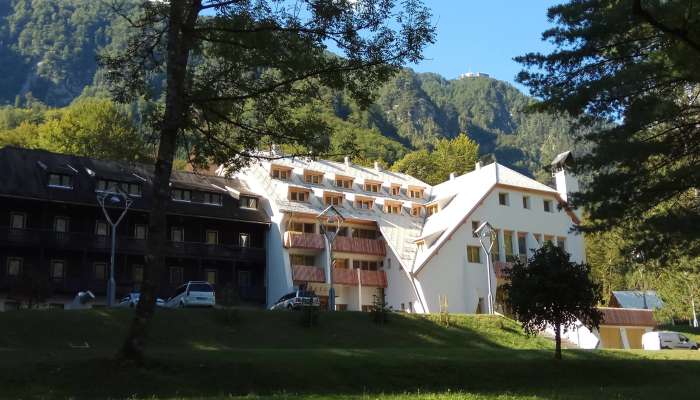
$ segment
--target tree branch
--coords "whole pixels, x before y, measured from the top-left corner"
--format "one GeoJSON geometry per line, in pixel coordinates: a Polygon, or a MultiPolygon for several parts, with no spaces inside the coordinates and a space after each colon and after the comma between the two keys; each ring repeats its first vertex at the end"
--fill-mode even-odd
{"type": "Polygon", "coordinates": [[[688,36],[688,32],[686,29],[678,28],[673,28],[665,25],[651,15],[651,13],[642,8],[641,0],[634,0],[632,8],[633,9],[633,13],[657,29],[678,39],[686,44],[691,48],[700,54],[700,44],[688,36]]]}

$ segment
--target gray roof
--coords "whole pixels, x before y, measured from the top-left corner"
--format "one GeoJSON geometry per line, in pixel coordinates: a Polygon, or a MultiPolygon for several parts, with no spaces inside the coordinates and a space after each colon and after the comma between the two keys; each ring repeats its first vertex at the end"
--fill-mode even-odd
{"type": "Polygon", "coordinates": [[[612,294],[620,305],[621,308],[648,309],[658,309],[663,307],[663,302],[657,295],[655,291],[613,291],[612,294]]]}
{"type": "MultiPolygon", "coordinates": [[[[138,183],[142,186],[142,196],[134,197],[133,210],[149,211],[151,206],[153,171],[153,165],[92,159],[92,158],[54,153],[43,150],[36,150],[7,146],[0,149],[0,170],[4,176],[0,180],[0,196],[25,198],[45,201],[58,202],[97,206],[95,191],[97,180],[101,178],[123,182],[138,183]],[[73,189],[49,188],[47,176],[51,173],[72,175],[73,189]]],[[[171,187],[224,194],[222,206],[215,206],[194,202],[169,202],[167,212],[173,214],[269,224],[270,218],[262,209],[252,210],[239,207],[239,201],[235,196],[239,193],[256,196],[243,181],[182,171],[173,171],[171,177],[171,187]],[[225,188],[229,187],[237,193],[233,194],[225,188]]]]}

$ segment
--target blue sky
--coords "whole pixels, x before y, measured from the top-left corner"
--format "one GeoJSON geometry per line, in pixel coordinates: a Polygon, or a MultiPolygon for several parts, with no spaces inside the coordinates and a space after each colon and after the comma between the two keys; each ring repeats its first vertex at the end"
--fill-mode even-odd
{"type": "Polygon", "coordinates": [[[425,50],[426,60],[410,67],[419,72],[436,72],[449,79],[456,78],[460,74],[468,71],[489,73],[494,78],[514,83],[514,78],[521,68],[512,58],[530,51],[545,51],[550,48],[548,44],[541,41],[541,33],[552,25],[547,22],[546,12],[548,7],[564,1],[551,0],[423,0],[433,11],[433,20],[437,29],[437,41],[425,50]]]}

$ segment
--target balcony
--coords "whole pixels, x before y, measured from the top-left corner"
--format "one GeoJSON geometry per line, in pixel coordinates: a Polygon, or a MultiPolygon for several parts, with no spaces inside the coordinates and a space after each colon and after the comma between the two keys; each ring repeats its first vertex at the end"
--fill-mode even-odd
{"type": "Polygon", "coordinates": [[[323,236],[319,234],[288,231],[284,233],[284,247],[287,248],[307,249],[318,250],[322,250],[325,248],[325,244],[323,236]]]}
{"type": "Polygon", "coordinates": [[[353,269],[349,269],[333,268],[333,283],[343,285],[351,285],[356,286],[358,283],[357,270],[353,269]]]}
{"type": "Polygon", "coordinates": [[[322,283],[326,282],[324,269],[319,267],[302,265],[292,265],[292,273],[293,281],[298,282],[315,282],[322,283]]]}
{"type": "Polygon", "coordinates": [[[339,252],[343,252],[359,254],[374,255],[384,257],[386,254],[385,244],[383,240],[375,239],[369,239],[337,236],[333,244],[333,250],[339,252]]]}
{"type": "Polygon", "coordinates": [[[383,270],[376,271],[364,270],[360,270],[360,279],[362,286],[374,287],[378,287],[387,288],[387,279],[386,274],[383,270]]]}

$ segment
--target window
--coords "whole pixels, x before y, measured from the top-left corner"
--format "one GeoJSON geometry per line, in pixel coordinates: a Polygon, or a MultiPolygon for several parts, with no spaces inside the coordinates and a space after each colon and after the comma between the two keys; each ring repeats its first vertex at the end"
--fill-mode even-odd
{"type": "Polygon", "coordinates": [[[309,201],[309,193],[308,191],[296,190],[290,188],[289,193],[289,200],[299,202],[305,202],[309,201]]]}
{"type": "Polygon", "coordinates": [[[349,267],[349,260],[347,259],[341,259],[337,258],[333,260],[333,267],[337,269],[348,269],[349,267]]]}
{"type": "Polygon", "coordinates": [[[553,212],[552,201],[550,200],[544,200],[543,203],[543,208],[545,212],[553,212]]]}
{"type": "Polygon", "coordinates": [[[357,209],[364,209],[371,210],[373,207],[374,202],[370,199],[358,198],[356,198],[355,204],[357,209]]]}
{"type": "Polygon", "coordinates": [[[68,227],[69,221],[67,217],[63,217],[59,216],[54,218],[54,231],[57,232],[68,232],[68,227]]]}
{"type": "Polygon", "coordinates": [[[205,276],[205,280],[209,283],[213,285],[217,284],[217,271],[212,269],[209,269],[204,271],[205,276]]]}
{"type": "Polygon", "coordinates": [[[137,239],[145,240],[147,238],[148,226],[144,224],[136,224],[135,226],[134,233],[134,237],[137,239]]]}
{"type": "Polygon", "coordinates": [[[472,225],[471,223],[473,236],[474,237],[476,238],[480,236],[478,234],[476,231],[480,225],[480,221],[472,221],[472,225]]]}
{"type": "Polygon", "coordinates": [[[20,276],[22,272],[23,262],[23,258],[15,257],[11,257],[7,259],[7,275],[11,277],[16,277],[20,276]]]}
{"type": "Polygon", "coordinates": [[[93,276],[95,280],[99,281],[103,281],[107,279],[107,274],[106,263],[100,263],[102,262],[98,263],[94,263],[93,266],[93,276]]]}
{"type": "Polygon", "coordinates": [[[215,230],[206,230],[206,237],[205,239],[207,244],[214,244],[214,245],[219,243],[219,232],[215,230]]]}
{"type": "Polygon", "coordinates": [[[22,213],[11,213],[10,216],[10,227],[13,229],[25,229],[26,227],[26,221],[27,219],[26,214],[22,213]]]}
{"type": "Polygon", "coordinates": [[[353,180],[354,179],[342,177],[336,177],[336,178],[335,182],[337,187],[348,189],[352,189],[353,180]]]}
{"type": "Polygon", "coordinates": [[[564,237],[558,237],[557,240],[557,245],[561,250],[566,251],[566,238],[564,237]]]}
{"type": "Polygon", "coordinates": [[[522,199],[523,208],[526,209],[530,209],[530,197],[528,196],[523,196],[522,199]]]}
{"type": "Polygon", "coordinates": [[[109,235],[109,231],[107,222],[102,220],[97,220],[96,223],[95,230],[95,234],[98,236],[107,236],[109,235]]]}
{"type": "Polygon", "coordinates": [[[391,214],[396,214],[400,216],[401,212],[402,205],[397,203],[386,203],[384,207],[386,213],[391,214]]]}
{"type": "MultiPolygon", "coordinates": [[[[333,225],[322,225],[321,228],[322,228],[322,232],[320,232],[324,234],[327,232],[336,232],[337,226],[333,225]]],[[[341,227],[339,231],[338,232],[337,236],[347,237],[348,235],[348,228],[346,227],[341,227]]]]}
{"type": "Polygon", "coordinates": [[[222,205],[222,196],[220,193],[204,192],[203,195],[203,203],[213,205],[222,205]]]}
{"type": "Polygon", "coordinates": [[[313,255],[309,255],[291,254],[290,257],[290,262],[293,266],[294,265],[315,266],[315,258],[313,255]]]}
{"type": "Polygon", "coordinates": [[[481,249],[477,246],[467,246],[467,254],[468,262],[473,263],[481,263],[480,252],[481,249]]]}
{"type": "Polygon", "coordinates": [[[342,206],[343,197],[342,195],[326,194],[324,197],[324,201],[325,205],[342,206]]]}
{"type": "Polygon", "coordinates": [[[510,261],[509,262],[513,260],[513,232],[511,231],[504,231],[504,247],[506,257],[506,261],[510,261]]]}
{"type": "Polygon", "coordinates": [[[239,233],[239,246],[243,248],[247,248],[250,247],[250,235],[247,233],[239,233]]]}
{"type": "Polygon", "coordinates": [[[518,235],[518,247],[519,255],[523,255],[526,256],[527,254],[526,233],[524,233],[518,235]]]}
{"type": "Polygon", "coordinates": [[[273,166],[271,172],[271,176],[276,179],[284,180],[288,180],[290,178],[291,174],[291,170],[287,168],[284,168],[273,166]]]}
{"type": "Polygon", "coordinates": [[[135,196],[141,196],[142,192],[141,189],[141,185],[137,183],[128,183],[127,189],[127,193],[130,195],[135,196]]]}
{"type": "Polygon", "coordinates": [[[65,262],[62,260],[52,260],[50,266],[50,276],[51,280],[58,281],[63,280],[65,276],[65,262]]]}
{"type": "Polygon", "coordinates": [[[382,267],[382,261],[360,260],[353,260],[353,268],[356,269],[375,271],[382,267]]]}
{"type": "Polygon", "coordinates": [[[241,287],[248,287],[252,286],[252,279],[251,272],[247,270],[239,270],[238,273],[238,286],[241,287]]]}
{"type": "Polygon", "coordinates": [[[391,194],[394,196],[398,196],[400,195],[400,191],[401,187],[400,185],[391,185],[391,194]]]}
{"type": "Polygon", "coordinates": [[[258,200],[256,197],[244,196],[240,196],[240,206],[241,208],[252,209],[258,209],[258,200]]]}
{"type": "Polygon", "coordinates": [[[290,231],[304,233],[315,233],[316,231],[315,225],[314,223],[292,222],[291,222],[288,229],[290,231]]]}
{"type": "Polygon", "coordinates": [[[191,200],[191,192],[190,190],[178,189],[172,189],[172,199],[176,201],[190,202],[191,200]]]}
{"type": "Polygon", "coordinates": [[[428,205],[426,208],[427,215],[430,216],[438,212],[439,210],[438,204],[431,204],[433,205],[428,205]]]}
{"type": "Polygon", "coordinates": [[[391,269],[391,263],[392,259],[391,258],[387,258],[386,269],[391,269]]]}
{"type": "Polygon", "coordinates": [[[171,241],[176,242],[183,242],[184,240],[184,229],[180,227],[172,227],[171,230],[171,241]]]}
{"type": "Polygon", "coordinates": [[[508,206],[509,204],[509,197],[508,193],[499,193],[498,196],[499,200],[499,204],[504,206],[508,206]]]}
{"type": "Polygon", "coordinates": [[[323,179],[323,174],[307,172],[304,175],[304,179],[306,183],[315,184],[321,184],[323,179]]]}
{"type": "Polygon", "coordinates": [[[365,182],[364,185],[364,190],[368,192],[375,192],[375,193],[380,191],[381,184],[376,182],[365,182]]]}
{"type": "Polygon", "coordinates": [[[415,217],[418,217],[422,215],[423,206],[419,205],[413,205],[411,209],[411,215],[415,217]]]}
{"type": "Polygon", "coordinates": [[[376,230],[368,229],[353,229],[352,233],[352,237],[356,238],[373,239],[377,239],[377,232],[376,230]]]}
{"type": "Polygon", "coordinates": [[[421,189],[410,189],[409,192],[409,197],[414,198],[422,198],[423,196],[423,190],[421,189]]]}
{"type": "Polygon", "coordinates": [[[96,187],[96,191],[102,192],[115,193],[122,191],[132,196],[140,197],[142,194],[142,189],[140,184],[136,183],[120,182],[112,180],[102,179],[98,179],[96,187]]]}
{"type": "Polygon", "coordinates": [[[143,282],[144,274],[144,270],[142,265],[134,265],[132,268],[132,278],[135,283],[141,283],[143,282]]]}
{"type": "Polygon", "coordinates": [[[181,284],[183,282],[184,276],[184,271],[183,267],[175,266],[171,266],[169,269],[169,278],[170,284],[175,285],[181,284]]]}
{"type": "Polygon", "coordinates": [[[72,189],[73,187],[72,180],[72,176],[63,174],[59,174],[51,173],[49,176],[49,180],[48,187],[59,188],[72,189]]]}

